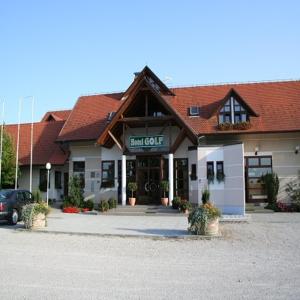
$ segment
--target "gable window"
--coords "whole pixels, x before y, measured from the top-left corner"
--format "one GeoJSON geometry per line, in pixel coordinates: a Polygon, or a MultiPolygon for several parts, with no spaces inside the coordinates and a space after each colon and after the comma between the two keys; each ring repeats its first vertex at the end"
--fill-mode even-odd
{"type": "Polygon", "coordinates": [[[102,161],[102,166],[101,170],[102,174],[101,179],[102,177],[101,183],[101,187],[104,188],[109,188],[114,187],[115,171],[115,166],[114,161],[102,161]]]}
{"type": "Polygon", "coordinates": [[[248,121],[249,119],[248,114],[244,107],[235,99],[232,96],[225,104],[221,109],[219,115],[219,124],[224,123],[230,123],[235,124],[248,121]]]}

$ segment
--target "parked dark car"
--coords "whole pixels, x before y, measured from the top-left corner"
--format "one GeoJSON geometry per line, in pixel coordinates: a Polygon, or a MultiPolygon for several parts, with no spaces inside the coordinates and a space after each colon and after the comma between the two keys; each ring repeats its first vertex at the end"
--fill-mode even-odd
{"type": "Polygon", "coordinates": [[[21,219],[22,207],[25,205],[34,201],[32,194],[27,190],[26,190],[1,189],[3,190],[0,190],[0,220],[7,220],[10,224],[15,225],[21,219]]]}

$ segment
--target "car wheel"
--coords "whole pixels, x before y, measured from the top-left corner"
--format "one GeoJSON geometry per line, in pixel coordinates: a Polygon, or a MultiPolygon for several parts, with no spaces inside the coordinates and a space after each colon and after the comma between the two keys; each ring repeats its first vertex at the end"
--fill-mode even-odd
{"type": "Polygon", "coordinates": [[[19,217],[18,211],[15,209],[13,209],[13,211],[10,217],[9,222],[11,225],[16,225],[18,221],[19,217]]]}

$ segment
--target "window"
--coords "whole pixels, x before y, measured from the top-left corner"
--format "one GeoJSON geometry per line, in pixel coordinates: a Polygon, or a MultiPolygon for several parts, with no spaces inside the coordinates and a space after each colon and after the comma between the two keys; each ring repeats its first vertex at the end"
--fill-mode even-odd
{"type": "Polygon", "coordinates": [[[254,157],[245,157],[246,180],[246,184],[247,202],[263,202],[267,200],[267,194],[265,190],[265,186],[262,184],[261,177],[266,174],[272,172],[272,156],[256,156],[254,157]]]}
{"type": "Polygon", "coordinates": [[[174,159],[174,192],[175,196],[179,196],[183,199],[188,199],[188,189],[189,185],[188,180],[188,159],[184,159],[176,158],[178,159],[174,159]]]}
{"type": "Polygon", "coordinates": [[[115,164],[114,161],[102,161],[102,168],[101,170],[102,174],[101,179],[102,177],[101,186],[101,187],[105,188],[109,188],[114,187],[115,168],[115,164]]]}
{"type": "Polygon", "coordinates": [[[59,171],[55,171],[55,189],[61,189],[62,187],[62,173],[59,171]]]}
{"type": "Polygon", "coordinates": [[[196,164],[192,164],[191,167],[191,173],[190,177],[192,181],[197,180],[197,175],[196,164]]]}
{"type": "Polygon", "coordinates": [[[220,182],[224,181],[225,177],[224,170],[224,165],[223,161],[217,161],[216,166],[216,177],[218,182],[220,182]]]}
{"type": "Polygon", "coordinates": [[[79,177],[81,184],[81,188],[84,188],[85,186],[85,161],[74,161],[73,164],[73,176],[75,176],[79,177]]]}
{"type": "Polygon", "coordinates": [[[32,200],[32,194],[30,192],[26,191],[24,191],[23,194],[24,198],[26,203],[28,203],[32,202],[33,198],[32,200]]]}
{"type": "Polygon", "coordinates": [[[207,177],[208,183],[212,183],[214,180],[214,162],[212,161],[208,161],[207,164],[207,177]]]}
{"type": "Polygon", "coordinates": [[[224,123],[231,123],[235,124],[248,121],[249,117],[247,112],[244,108],[237,100],[232,97],[225,103],[225,104],[221,109],[219,115],[219,124],[224,123]]]}
{"type": "Polygon", "coordinates": [[[189,115],[192,116],[199,116],[200,112],[200,111],[199,107],[195,106],[191,106],[190,108],[189,106],[189,115]]]}
{"type": "MultiPolygon", "coordinates": [[[[40,169],[39,184],[39,190],[43,192],[46,192],[47,190],[47,169],[40,169]]],[[[50,187],[50,177],[49,179],[49,189],[50,187]]]]}

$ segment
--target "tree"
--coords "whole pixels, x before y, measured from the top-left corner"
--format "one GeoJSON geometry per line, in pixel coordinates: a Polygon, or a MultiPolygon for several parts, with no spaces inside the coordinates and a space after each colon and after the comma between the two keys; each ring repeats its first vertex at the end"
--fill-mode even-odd
{"type": "Polygon", "coordinates": [[[12,139],[12,138],[4,129],[3,136],[3,144],[2,159],[1,184],[1,188],[8,188],[13,187],[15,181],[16,159],[16,153],[12,139]]]}
{"type": "Polygon", "coordinates": [[[265,189],[267,194],[268,200],[269,205],[271,206],[275,204],[277,200],[277,197],[279,189],[279,181],[278,176],[276,173],[272,172],[273,173],[268,173],[262,176],[261,179],[262,181],[265,185],[265,189]]]}
{"type": "Polygon", "coordinates": [[[69,189],[69,200],[70,204],[76,207],[80,207],[83,203],[83,198],[84,200],[83,194],[83,190],[81,186],[81,182],[79,177],[78,176],[74,176],[70,178],[69,189]]]}

